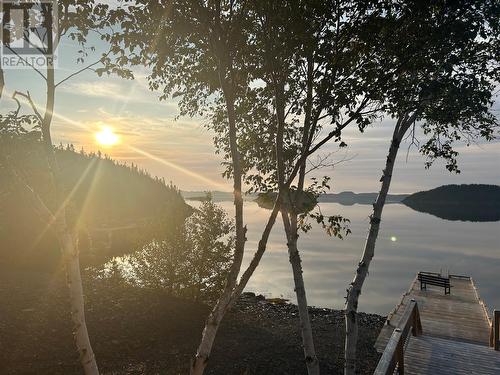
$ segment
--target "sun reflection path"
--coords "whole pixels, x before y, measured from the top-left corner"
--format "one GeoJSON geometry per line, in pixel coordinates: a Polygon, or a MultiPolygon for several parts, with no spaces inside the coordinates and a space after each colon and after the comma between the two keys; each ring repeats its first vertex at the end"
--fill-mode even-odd
{"type": "MultiPolygon", "coordinates": [[[[96,160],[92,160],[86,168],[80,177],[71,190],[61,203],[57,210],[53,216],[55,218],[56,218],[63,213],[63,209],[65,209],[68,205],[78,189],[81,185],[87,176],[94,165],[96,160]]],[[[38,244],[49,230],[50,230],[55,222],[51,221],[46,224],[44,228],[39,234],[29,249],[33,250],[38,244]]]]}

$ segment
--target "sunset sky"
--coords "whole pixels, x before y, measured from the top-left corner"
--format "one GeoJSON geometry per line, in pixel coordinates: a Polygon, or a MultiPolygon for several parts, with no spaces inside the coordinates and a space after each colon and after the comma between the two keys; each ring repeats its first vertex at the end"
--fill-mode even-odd
{"type": "MultiPolygon", "coordinates": [[[[146,78],[147,71],[136,70],[136,80],[129,81],[114,77],[99,77],[92,72],[86,72],[60,86],[56,99],[56,115],[53,125],[54,142],[73,143],[78,150],[82,147],[87,151],[101,150],[117,160],[134,163],[156,175],[171,181],[183,190],[231,190],[231,185],[221,177],[220,157],[214,154],[211,133],[203,127],[204,118],[176,118],[178,111],[176,101],[159,102],[157,93],[149,91],[146,78]],[[120,139],[119,144],[107,147],[98,144],[94,135],[104,127],[112,127],[120,139]]],[[[415,148],[411,149],[406,162],[407,145],[402,147],[391,189],[393,193],[408,193],[450,183],[481,183],[500,184],[499,164],[500,160],[500,141],[468,147],[461,145],[457,147],[460,153],[459,165],[462,171],[460,175],[451,174],[445,170],[442,163],[438,163],[428,171],[424,167],[424,158],[418,155],[415,148]]],[[[377,191],[393,124],[391,119],[375,124],[362,135],[354,126],[345,132],[348,149],[337,154],[339,158],[350,159],[332,169],[324,169],[317,174],[332,176],[333,192],[348,190],[363,192],[377,191]]],[[[6,74],[6,91],[0,105],[2,113],[15,108],[15,104],[9,97],[14,90],[30,91],[38,104],[44,105],[44,82],[33,70],[8,70],[6,74]]],[[[81,67],[73,64],[75,47],[63,41],[60,47],[57,82],[81,67]]],[[[336,145],[332,144],[324,150],[330,152],[336,149],[336,145]]],[[[497,99],[496,114],[500,107],[497,99]]]]}

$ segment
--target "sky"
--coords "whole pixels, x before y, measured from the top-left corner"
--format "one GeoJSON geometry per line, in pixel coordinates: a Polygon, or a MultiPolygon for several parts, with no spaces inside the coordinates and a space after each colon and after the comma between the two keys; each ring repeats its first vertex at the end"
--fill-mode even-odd
{"type": "MultiPolygon", "coordinates": [[[[56,94],[55,118],[53,124],[53,138],[55,143],[72,144],[78,149],[83,147],[87,152],[100,150],[117,160],[138,165],[151,173],[173,183],[183,190],[214,190],[231,191],[231,183],[221,177],[221,157],[215,154],[212,140],[213,134],[203,126],[205,119],[199,118],[179,117],[176,100],[159,101],[158,94],[149,90],[145,70],[137,69],[134,80],[126,80],[116,77],[99,77],[92,71],[85,72],[61,85],[56,94]],[[119,144],[106,147],[97,143],[95,135],[104,127],[111,127],[120,139],[119,144]]],[[[402,145],[391,187],[391,193],[409,193],[448,184],[481,183],[500,185],[500,141],[469,146],[457,145],[457,149],[460,153],[459,164],[462,173],[457,175],[448,172],[439,161],[430,170],[424,167],[425,160],[414,147],[407,152],[408,144],[402,145]]],[[[331,177],[332,192],[348,191],[363,192],[377,192],[394,124],[393,120],[388,119],[374,124],[362,134],[354,127],[346,129],[344,135],[349,147],[334,154],[334,160],[347,159],[333,168],[322,169],[317,175],[327,175],[331,177]]],[[[5,70],[6,85],[4,95],[0,104],[0,112],[4,113],[15,108],[15,103],[9,96],[16,90],[29,91],[36,102],[42,109],[45,103],[44,82],[38,74],[31,69],[5,70]]],[[[57,82],[83,66],[74,63],[76,47],[63,39],[59,47],[58,66],[56,73],[57,82]]],[[[337,150],[337,145],[331,144],[324,149],[324,154],[337,150]]],[[[500,103],[497,98],[495,113],[500,114],[500,103]]],[[[87,60],[99,59],[97,54],[87,60]]]]}

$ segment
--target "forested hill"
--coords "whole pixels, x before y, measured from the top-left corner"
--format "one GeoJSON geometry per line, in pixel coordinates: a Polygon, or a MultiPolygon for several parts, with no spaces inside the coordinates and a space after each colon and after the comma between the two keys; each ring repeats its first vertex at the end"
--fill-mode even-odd
{"type": "MultiPolygon", "coordinates": [[[[176,187],[150,175],[136,166],[120,164],[103,155],[75,151],[72,146],[56,148],[56,155],[61,171],[65,198],[69,201],[67,220],[76,227],[80,235],[82,260],[84,264],[96,264],[118,255],[133,251],[153,238],[166,236],[191,213],[191,208],[187,205],[176,187]]],[[[42,222],[19,188],[17,181],[2,162],[14,165],[24,179],[42,198],[53,211],[54,201],[47,165],[36,133],[13,135],[0,132],[0,181],[0,262],[9,263],[13,261],[17,263],[53,265],[59,256],[56,241],[50,230],[44,232],[47,223],[42,222]]]]}
{"type": "Polygon", "coordinates": [[[475,184],[467,185],[445,185],[431,190],[414,193],[403,200],[404,204],[418,211],[429,213],[444,219],[452,220],[473,221],[496,221],[500,220],[500,186],[495,185],[475,184]]]}

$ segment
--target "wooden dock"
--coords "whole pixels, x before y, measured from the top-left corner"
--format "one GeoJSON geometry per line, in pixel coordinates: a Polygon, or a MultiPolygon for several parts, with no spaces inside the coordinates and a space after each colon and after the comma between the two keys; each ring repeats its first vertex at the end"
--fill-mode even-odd
{"type": "Polygon", "coordinates": [[[450,276],[451,294],[445,296],[443,288],[427,286],[427,290],[420,290],[420,283],[416,278],[395,309],[389,314],[388,319],[375,344],[377,351],[384,353],[381,362],[386,361],[385,365],[379,364],[377,375],[380,368],[397,366],[398,356],[403,364],[405,374],[476,374],[487,375],[500,374],[500,353],[489,346],[492,342],[492,322],[488,312],[471,278],[463,276],[450,276]],[[411,330],[418,336],[411,336],[407,333],[411,330]],[[414,326],[418,328],[421,332],[416,333],[414,326]],[[417,318],[419,323],[409,321],[417,318]],[[412,313],[408,309],[418,310],[412,313]],[[389,350],[396,353],[385,353],[389,350]]]}

